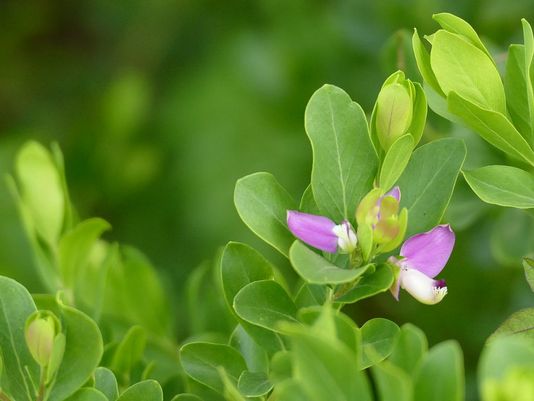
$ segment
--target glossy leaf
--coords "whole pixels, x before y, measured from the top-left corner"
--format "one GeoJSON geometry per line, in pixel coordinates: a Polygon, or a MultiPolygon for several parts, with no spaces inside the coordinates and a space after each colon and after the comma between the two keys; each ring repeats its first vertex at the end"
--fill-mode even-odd
{"type": "Polygon", "coordinates": [[[361,327],[362,341],[362,353],[361,357],[360,368],[364,369],[377,363],[383,360],[389,356],[393,350],[397,338],[399,333],[399,327],[394,323],[386,319],[376,318],[368,321],[361,327]]]}
{"type": "Polygon", "coordinates": [[[461,140],[449,138],[437,140],[422,146],[415,151],[404,172],[397,183],[402,192],[401,207],[408,208],[408,225],[406,237],[418,233],[427,231],[439,224],[451,197],[458,174],[465,158],[466,152],[465,146],[461,140]]]}
{"type": "Polygon", "coordinates": [[[453,341],[448,341],[439,344],[431,349],[421,362],[415,376],[414,397],[414,401],[464,401],[464,375],[462,351],[457,343],[453,341]]]}
{"type": "Polygon", "coordinates": [[[249,371],[256,372],[268,372],[269,368],[269,360],[267,350],[256,343],[252,336],[245,330],[243,326],[238,325],[232,334],[230,341],[230,345],[239,350],[245,361],[249,371]]]}
{"type": "Polygon", "coordinates": [[[1,389],[10,394],[18,401],[33,401],[34,397],[31,382],[39,382],[39,367],[32,357],[26,345],[24,333],[26,320],[36,309],[34,302],[26,289],[14,280],[0,276],[0,333],[0,344],[3,373],[0,379],[1,389]]]}
{"type": "Polygon", "coordinates": [[[279,251],[287,257],[289,248],[294,239],[293,235],[289,231],[287,227],[287,211],[296,209],[297,205],[288,193],[270,173],[259,172],[249,175],[242,178],[237,181],[234,193],[234,201],[238,214],[246,225],[259,237],[279,251]]]}
{"type": "Polygon", "coordinates": [[[234,308],[239,317],[252,324],[274,331],[279,331],[279,326],[280,322],[297,322],[296,315],[296,308],[293,302],[287,293],[279,284],[271,280],[255,281],[247,285],[240,290],[234,299],[234,308]]]}
{"type": "Polygon", "coordinates": [[[106,395],[101,392],[97,389],[93,388],[82,388],[76,392],[76,393],[69,397],[66,401],[108,401],[106,395]]]}
{"type": "Polygon", "coordinates": [[[534,340],[534,308],[526,308],[514,313],[503,322],[499,327],[488,339],[489,342],[501,337],[508,337],[512,336],[517,337],[523,337],[527,339],[534,340]]]}
{"type": "Polygon", "coordinates": [[[309,283],[314,284],[339,284],[353,281],[362,275],[369,269],[371,265],[367,265],[363,267],[355,269],[343,269],[331,263],[307,247],[299,241],[295,241],[290,249],[290,260],[292,265],[299,275],[309,283]]]}
{"type": "Polygon", "coordinates": [[[131,370],[142,360],[147,340],[146,330],[139,326],[134,326],[128,330],[120,344],[118,345],[111,362],[111,368],[120,378],[124,378],[124,381],[128,382],[131,370]]]}
{"type": "Polygon", "coordinates": [[[268,393],[273,387],[266,373],[260,372],[256,372],[244,371],[239,378],[238,383],[238,388],[241,393],[247,397],[259,397],[264,395],[268,393]]]}
{"type": "Polygon", "coordinates": [[[353,288],[335,300],[336,302],[345,303],[352,303],[370,297],[379,293],[387,291],[392,285],[394,277],[390,267],[386,264],[379,264],[374,273],[363,276],[353,288]]]}
{"type": "Polygon", "coordinates": [[[118,398],[119,394],[118,385],[115,376],[112,371],[104,367],[100,367],[95,370],[94,374],[94,378],[95,388],[105,395],[108,401],[114,401],[118,398]]]}
{"type": "Polygon", "coordinates": [[[434,34],[430,56],[432,69],[443,92],[448,96],[452,92],[456,92],[466,99],[486,109],[505,114],[506,106],[504,88],[500,76],[492,59],[481,50],[465,40],[460,36],[440,29],[434,34]]]}
{"type": "Polygon", "coordinates": [[[414,139],[411,134],[406,134],[395,141],[389,149],[383,161],[380,173],[380,177],[379,181],[380,187],[387,191],[393,186],[404,170],[410,159],[414,146],[414,139]]]}
{"type": "Polygon", "coordinates": [[[415,371],[419,363],[425,355],[428,349],[428,343],[424,332],[415,326],[409,323],[402,326],[395,346],[388,360],[393,364],[404,370],[405,373],[412,375],[415,371]]]}
{"type": "Polygon", "coordinates": [[[318,306],[322,305],[326,302],[327,296],[327,288],[326,286],[303,283],[298,291],[294,302],[298,309],[299,309],[311,306],[318,306]]]}
{"type": "Polygon", "coordinates": [[[101,334],[98,327],[95,322],[83,313],[69,306],[58,304],[63,327],[66,334],[66,344],[62,363],[56,377],[54,386],[48,399],[51,401],[62,401],[81,387],[92,375],[99,363],[103,353],[103,342],[101,334]]]}
{"type": "Polygon", "coordinates": [[[464,172],[464,176],[467,182],[480,199],[487,203],[495,204],[501,206],[513,207],[523,209],[534,208],[534,175],[515,167],[507,166],[487,166],[478,169],[464,172]]]}
{"type": "Polygon", "coordinates": [[[313,162],[311,182],[314,198],[322,214],[338,222],[352,217],[361,198],[371,189],[378,165],[377,157],[369,137],[367,120],[363,111],[359,105],[351,100],[349,96],[343,90],[331,85],[325,85],[314,93],[307,106],[305,114],[305,125],[307,134],[312,144],[313,156],[313,162]]]}
{"type": "Polygon", "coordinates": [[[153,380],[146,380],[137,383],[131,386],[124,391],[116,401],[163,401],[163,393],[161,387],[157,381],[153,380]]]}
{"type": "Polygon", "coordinates": [[[198,397],[198,396],[193,394],[183,393],[173,397],[171,401],[203,401],[202,398],[198,397]]]}
{"type": "Polygon", "coordinates": [[[424,80],[436,94],[436,96],[445,96],[442,90],[432,69],[430,61],[430,55],[419,36],[417,29],[414,29],[414,33],[412,37],[412,45],[414,53],[418,68],[424,80]]]}
{"type": "Polygon", "coordinates": [[[203,343],[202,342],[185,344],[180,350],[180,357],[182,366],[185,372],[193,379],[222,394],[224,391],[224,384],[219,373],[218,368],[223,368],[231,380],[236,384],[241,373],[247,369],[245,362],[239,352],[233,348],[222,344],[203,343]]]}
{"type": "Polygon", "coordinates": [[[468,100],[456,92],[451,92],[447,97],[449,111],[459,117],[465,125],[477,133],[489,143],[504,152],[518,159],[523,160],[534,166],[534,152],[530,146],[504,114],[482,107],[468,100]]]}

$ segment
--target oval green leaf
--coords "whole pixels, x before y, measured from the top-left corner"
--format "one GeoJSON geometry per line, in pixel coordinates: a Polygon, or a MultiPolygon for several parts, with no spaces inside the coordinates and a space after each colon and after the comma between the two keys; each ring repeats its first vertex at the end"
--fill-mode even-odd
{"type": "Polygon", "coordinates": [[[146,380],[137,383],[131,386],[124,391],[116,401],[163,401],[163,393],[162,389],[160,385],[157,381],[153,380],[146,380]]]}
{"type": "Polygon", "coordinates": [[[400,329],[396,324],[386,319],[380,318],[376,318],[368,321],[361,327],[362,341],[362,345],[363,343],[360,365],[360,369],[365,369],[383,360],[389,356],[393,350],[400,329]]]}
{"type": "Polygon", "coordinates": [[[411,134],[407,134],[397,139],[390,147],[383,161],[380,173],[379,186],[387,191],[393,186],[404,170],[410,159],[414,146],[414,139],[411,134]]]}
{"type": "Polygon", "coordinates": [[[336,299],[336,302],[345,303],[353,303],[362,299],[368,298],[379,293],[387,291],[392,285],[394,278],[390,267],[386,264],[378,265],[374,273],[363,276],[351,290],[336,299]]]}

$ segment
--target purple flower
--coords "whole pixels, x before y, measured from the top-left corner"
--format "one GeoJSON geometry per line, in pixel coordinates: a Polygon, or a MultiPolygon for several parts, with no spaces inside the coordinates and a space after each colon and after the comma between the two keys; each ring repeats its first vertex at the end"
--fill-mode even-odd
{"type": "Polygon", "coordinates": [[[450,256],[455,243],[455,234],[448,224],[438,226],[427,232],[415,235],[406,240],[401,248],[400,254],[401,258],[390,257],[390,261],[399,267],[399,272],[396,280],[391,288],[392,295],[398,300],[400,287],[404,289],[420,302],[427,304],[435,304],[441,301],[447,293],[447,287],[444,280],[433,280],[442,271],[450,256]]]}
{"type": "Polygon", "coordinates": [[[326,217],[289,210],[287,213],[287,222],[289,230],[298,238],[305,243],[320,250],[335,254],[338,248],[343,252],[350,253],[356,248],[357,240],[354,230],[349,222],[345,220],[341,224],[337,225],[333,221],[326,217]]]}

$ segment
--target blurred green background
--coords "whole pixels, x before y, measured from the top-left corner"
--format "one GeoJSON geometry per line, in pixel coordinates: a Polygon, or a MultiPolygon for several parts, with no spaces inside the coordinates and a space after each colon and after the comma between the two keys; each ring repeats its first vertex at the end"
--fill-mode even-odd
{"type": "MultiPolygon", "coordinates": [[[[310,95],[325,82],[339,85],[369,113],[383,80],[400,66],[411,79],[419,80],[409,50],[412,27],[429,34],[436,26],[431,19],[432,12],[449,11],[469,20],[503,64],[508,43],[521,41],[521,16],[534,22],[534,1],[473,0],[452,2],[435,0],[341,1],[216,0],[90,1],[3,1],[0,5],[0,173],[10,172],[15,151],[26,139],[35,138],[46,144],[57,140],[65,155],[68,180],[73,199],[82,217],[102,216],[115,227],[106,237],[137,246],[155,263],[175,304],[179,328],[183,322],[182,289],[189,272],[230,239],[252,243],[289,271],[282,260],[253,237],[240,221],[231,201],[235,179],[255,171],[270,171],[298,198],[309,181],[311,150],[303,129],[303,112],[310,95]]],[[[483,206],[460,182],[448,216],[458,234],[458,245],[445,272],[451,294],[439,306],[428,308],[404,297],[398,304],[388,294],[347,309],[360,324],[369,317],[384,316],[401,323],[410,321],[424,329],[432,343],[451,338],[458,339],[464,349],[469,381],[485,339],[509,313],[534,303],[521,271],[520,256],[534,250],[534,220],[527,214],[483,206]]],[[[3,181],[0,192],[0,272],[18,279],[35,291],[39,291],[28,247],[13,203],[3,181]]],[[[468,167],[498,162],[501,157],[467,131],[453,126],[431,114],[424,140],[450,135],[466,137],[470,151],[468,167]]]]}

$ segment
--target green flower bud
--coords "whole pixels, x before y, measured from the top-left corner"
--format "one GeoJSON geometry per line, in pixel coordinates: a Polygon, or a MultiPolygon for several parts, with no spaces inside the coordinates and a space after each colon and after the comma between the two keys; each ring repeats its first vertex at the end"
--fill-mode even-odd
{"type": "Polygon", "coordinates": [[[376,104],[376,112],[375,127],[377,136],[382,149],[387,151],[396,139],[407,133],[412,122],[413,110],[413,106],[409,86],[406,82],[402,83],[393,83],[383,87],[378,96],[376,104]]]}
{"type": "Polygon", "coordinates": [[[42,367],[48,367],[54,352],[55,341],[58,336],[62,335],[60,322],[52,312],[46,311],[37,311],[27,319],[25,329],[25,335],[26,343],[34,360],[42,367]]]}

